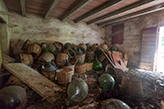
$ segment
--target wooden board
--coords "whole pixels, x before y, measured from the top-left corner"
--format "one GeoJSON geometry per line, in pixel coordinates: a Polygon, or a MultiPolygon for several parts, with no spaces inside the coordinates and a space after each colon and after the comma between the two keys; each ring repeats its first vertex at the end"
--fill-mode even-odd
{"type": "Polygon", "coordinates": [[[49,102],[52,103],[54,103],[58,98],[58,96],[54,94],[56,93],[54,92],[61,91],[63,90],[57,85],[42,75],[38,72],[34,70],[26,65],[22,63],[9,63],[7,64],[3,64],[3,67],[6,69],[21,80],[23,82],[29,86],[31,88],[37,93],[49,102]]]}
{"type": "Polygon", "coordinates": [[[4,64],[8,63],[12,63],[16,60],[15,59],[10,57],[10,56],[3,54],[2,55],[2,59],[4,64]]]}

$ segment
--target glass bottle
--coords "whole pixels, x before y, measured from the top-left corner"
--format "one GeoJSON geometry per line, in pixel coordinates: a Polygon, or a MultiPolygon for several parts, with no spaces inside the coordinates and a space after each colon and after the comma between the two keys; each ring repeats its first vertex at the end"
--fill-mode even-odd
{"type": "Polygon", "coordinates": [[[95,57],[95,61],[93,63],[93,70],[98,71],[102,70],[102,63],[96,58],[98,57],[95,57]]]}

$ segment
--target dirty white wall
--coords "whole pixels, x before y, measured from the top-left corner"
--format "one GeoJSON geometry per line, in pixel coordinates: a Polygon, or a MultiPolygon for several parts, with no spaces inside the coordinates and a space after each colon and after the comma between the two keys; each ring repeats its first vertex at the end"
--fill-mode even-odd
{"type": "MultiPolygon", "coordinates": [[[[46,19],[44,19],[38,16],[29,14],[25,17],[22,16],[15,13],[13,13],[14,15],[9,17],[10,31],[11,47],[16,47],[14,48],[20,49],[22,46],[24,42],[24,41],[28,39],[34,42],[39,42],[37,43],[45,42],[52,43],[55,41],[59,41],[63,43],[70,42],[75,44],[84,43],[98,43],[100,44],[105,42],[101,37],[105,38],[105,30],[104,28],[100,28],[96,25],[91,25],[89,26],[85,23],[75,23],[72,21],[61,21],[55,18],[50,17],[46,19]]],[[[19,52],[21,51],[16,51],[19,52]]]]}
{"type": "MultiPolygon", "coordinates": [[[[124,37],[123,44],[117,45],[116,46],[118,47],[119,51],[123,52],[123,53],[127,52],[130,56],[128,64],[129,67],[137,68],[139,64],[140,60],[141,41],[142,35],[142,29],[145,28],[160,26],[164,25],[164,10],[162,11],[161,11],[153,13],[138,17],[121,22],[117,23],[118,24],[124,23],[124,37]]],[[[112,31],[111,32],[112,25],[111,25],[110,25],[106,27],[106,43],[110,46],[112,46],[111,41],[111,37],[109,37],[112,31]]],[[[114,24],[113,25],[117,25],[115,24],[114,24]]]]}

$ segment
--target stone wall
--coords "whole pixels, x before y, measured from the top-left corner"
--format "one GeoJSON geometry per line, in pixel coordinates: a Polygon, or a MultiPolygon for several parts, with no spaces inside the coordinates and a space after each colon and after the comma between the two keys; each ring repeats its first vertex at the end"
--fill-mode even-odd
{"type": "Polygon", "coordinates": [[[10,17],[9,16],[10,30],[11,47],[17,49],[17,51],[14,51],[16,55],[19,52],[23,52],[20,50],[25,40],[29,39],[30,40],[34,42],[40,43],[43,42],[52,43],[55,41],[59,41],[63,43],[70,42],[76,44],[76,45],[80,43],[89,43],[93,44],[94,43],[98,43],[100,44],[105,42],[105,41],[101,39],[105,37],[105,30],[104,28],[100,28],[96,25],[88,25],[84,23],[75,23],[72,21],[61,21],[55,18],[50,17],[46,19],[44,19],[38,16],[29,14],[25,17],[22,16],[15,13],[13,13],[14,15],[10,17]]]}
{"type": "MultiPolygon", "coordinates": [[[[130,56],[128,64],[129,67],[137,68],[139,64],[140,61],[141,47],[142,32],[143,28],[146,28],[160,26],[164,25],[164,10],[162,11],[161,11],[153,13],[138,17],[121,22],[117,23],[119,24],[124,23],[124,37],[123,44],[119,45],[115,45],[118,47],[119,51],[123,52],[123,53],[127,52],[129,55],[130,56]]],[[[111,29],[113,25],[117,25],[118,24],[114,24],[106,27],[106,43],[110,46],[112,46],[111,41],[111,37],[108,36],[112,33],[111,29]]]]}

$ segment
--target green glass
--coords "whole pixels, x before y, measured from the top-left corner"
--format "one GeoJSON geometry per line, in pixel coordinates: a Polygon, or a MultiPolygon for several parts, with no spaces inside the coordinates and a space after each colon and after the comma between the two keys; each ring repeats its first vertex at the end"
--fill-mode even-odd
{"type": "Polygon", "coordinates": [[[113,88],[115,84],[115,81],[113,77],[109,74],[103,74],[99,77],[98,82],[101,88],[105,91],[109,90],[113,88]]]}
{"type": "Polygon", "coordinates": [[[84,64],[79,57],[78,60],[76,64],[77,65],[83,65],[84,64]]]}
{"type": "Polygon", "coordinates": [[[86,50],[82,47],[77,48],[84,52],[86,50]]]}
{"type": "Polygon", "coordinates": [[[78,52],[77,50],[76,55],[83,55],[83,54],[82,50],[78,48],[78,52]]]}
{"type": "Polygon", "coordinates": [[[56,68],[49,62],[45,65],[45,69],[43,71],[47,72],[51,72],[56,70],[56,68]]]}
{"type": "Polygon", "coordinates": [[[68,51],[71,56],[74,56],[75,54],[75,52],[71,49],[69,47],[68,51]]]}
{"type": "Polygon", "coordinates": [[[64,49],[71,48],[73,48],[73,45],[71,43],[67,43],[64,45],[64,49]]]}
{"type": "Polygon", "coordinates": [[[80,78],[76,78],[78,79],[75,79],[69,84],[67,89],[68,99],[66,103],[68,105],[70,101],[74,101],[78,102],[83,100],[86,96],[88,93],[88,86],[86,82],[80,78]]]}
{"type": "Polygon", "coordinates": [[[66,62],[64,66],[72,66],[68,61],[66,58],[66,62]]]}
{"type": "Polygon", "coordinates": [[[56,68],[57,67],[53,59],[51,62],[51,64],[56,68]]]}
{"type": "Polygon", "coordinates": [[[102,68],[102,63],[96,58],[98,57],[95,57],[95,61],[93,63],[93,70],[98,71],[102,70],[103,66],[102,68]]]}
{"type": "Polygon", "coordinates": [[[91,63],[90,57],[88,55],[87,58],[85,61],[85,62],[90,63],[91,63]]]}
{"type": "Polygon", "coordinates": [[[108,101],[107,99],[103,105],[102,105],[101,109],[131,109],[126,103],[120,100],[116,99],[108,99],[108,101]]]}
{"type": "Polygon", "coordinates": [[[45,51],[50,51],[48,52],[54,53],[56,51],[56,47],[53,45],[47,45],[45,49],[45,51]]]}

